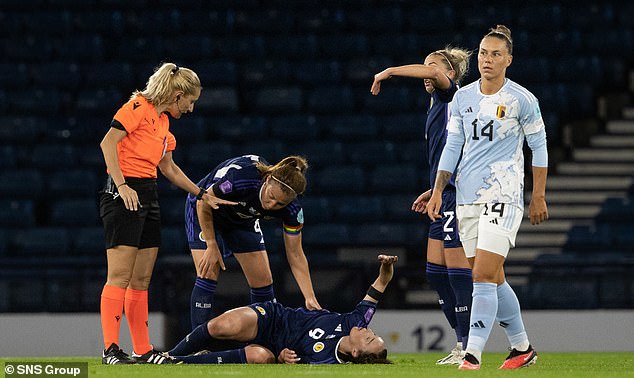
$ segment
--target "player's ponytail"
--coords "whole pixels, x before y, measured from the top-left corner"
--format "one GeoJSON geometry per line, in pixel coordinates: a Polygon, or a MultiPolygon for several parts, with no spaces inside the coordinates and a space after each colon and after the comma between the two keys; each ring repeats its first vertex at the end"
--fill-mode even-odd
{"type": "Polygon", "coordinates": [[[189,68],[181,67],[173,63],[164,63],[156,68],[154,72],[149,78],[143,91],[135,91],[132,96],[133,97],[140,95],[147,99],[153,105],[157,106],[170,102],[175,91],[181,91],[186,95],[194,95],[201,90],[201,83],[196,73],[189,68]]]}
{"type": "Polygon", "coordinates": [[[302,194],[305,192],[307,185],[305,174],[308,168],[308,162],[304,157],[298,156],[289,156],[274,165],[268,166],[258,162],[257,166],[258,170],[262,173],[265,178],[268,175],[272,176],[274,180],[279,182],[281,187],[288,192],[292,192],[296,195],[302,194]]]}
{"type": "Polygon", "coordinates": [[[513,41],[511,35],[511,30],[504,25],[496,25],[496,28],[491,28],[489,32],[484,37],[494,37],[502,40],[506,42],[508,53],[512,55],[513,51],[513,41]]]}
{"type": "Polygon", "coordinates": [[[472,52],[466,49],[465,49],[448,45],[442,50],[438,50],[432,53],[441,56],[446,62],[447,68],[455,71],[454,81],[459,84],[466,75],[469,69],[469,60],[472,52]]]}

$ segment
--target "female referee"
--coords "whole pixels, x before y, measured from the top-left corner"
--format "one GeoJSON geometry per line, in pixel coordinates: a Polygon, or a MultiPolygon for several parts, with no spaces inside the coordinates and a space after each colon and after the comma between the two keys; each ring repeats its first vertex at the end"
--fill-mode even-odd
{"type": "Polygon", "coordinates": [[[199,182],[198,186],[207,189],[217,197],[238,203],[230,207],[213,208],[207,204],[197,200],[193,194],[188,195],[185,208],[186,232],[197,274],[191,297],[191,321],[193,329],[211,319],[214,296],[220,271],[226,269],[223,258],[233,254],[243,270],[250,288],[252,303],[275,300],[271,271],[259,220],[277,218],[282,220],[286,256],[293,274],[305,299],[305,307],[310,310],[321,309],[314,293],[307,260],[302,247],[301,231],[304,221],[303,210],[296,198],[306,190],[305,174],[308,165],[304,157],[290,156],[271,166],[262,158],[253,154],[225,160],[199,182]]]}
{"type": "Polygon", "coordinates": [[[104,225],[107,256],[107,281],[101,294],[101,318],[105,349],[102,355],[102,364],[154,363],[171,363],[153,349],[148,336],[148,288],[161,240],[160,219],[157,186],[157,165],[163,175],[180,188],[188,192],[195,198],[214,208],[231,202],[220,199],[200,188],[187,177],[171,158],[176,145],[175,137],[169,132],[169,121],[168,114],[177,119],[183,114],[193,111],[194,104],[200,96],[201,85],[198,77],[194,71],[171,63],[163,63],[150,77],[144,90],[134,92],[129,100],[117,111],[107,132],[100,144],[104,157],[108,174],[105,187],[100,196],[100,214],[104,225]],[[134,353],[132,358],[118,347],[120,322],[124,308],[132,339],[134,353]]]}
{"type": "MultiPolygon", "coordinates": [[[[431,285],[438,293],[440,305],[449,323],[456,332],[457,342],[450,354],[435,362],[440,365],[460,364],[466,347],[469,330],[469,323],[472,289],[472,278],[470,266],[462,248],[455,216],[455,205],[456,191],[453,177],[442,193],[443,199],[442,218],[431,222],[427,244],[427,253],[426,276],[431,285]]],[[[450,103],[460,83],[468,71],[471,52],[464,49],[448,46],[443,49],[434,51],[427,56],[422,64],[415,64],[388,68],[375,75],[371,91],[372,95],[378,95],[382,82],[393,76],[411,77],[424,80],[425,89],[431,96],[427,117],[425,132],[430,170],[430,186],[433,187],[439,160],[446,140],[446,128],[448,120],[450,103]]],[[[431,189],[419,195],[412,205],[412,211],[423,212],[431,193],[431,189]]]]}

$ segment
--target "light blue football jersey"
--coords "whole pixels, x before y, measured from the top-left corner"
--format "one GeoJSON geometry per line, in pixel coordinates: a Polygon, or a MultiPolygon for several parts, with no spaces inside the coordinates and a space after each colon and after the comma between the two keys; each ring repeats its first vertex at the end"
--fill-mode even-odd
{"type": "Polygon", "coordinates": [[[448,128],[447,142],[439,164],[439,169],[453,173],[463,152],[456,173],[457,204],[496,203],[510,203],[523,208],[524,170],[523,145],[526,135],[541,133],[545,139],[545,127],[536,97],[526,89],[507,78],[501,89],[493,95],[485,95],[480,92],[480,79],[458,90],[454,96],[448,128]]]}

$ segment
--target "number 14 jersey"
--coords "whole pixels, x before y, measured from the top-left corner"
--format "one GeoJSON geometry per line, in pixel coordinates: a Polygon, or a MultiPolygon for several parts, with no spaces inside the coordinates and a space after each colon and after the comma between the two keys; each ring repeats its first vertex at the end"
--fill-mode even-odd
{"type": "Polygon", "coordinates": [[[456,173],[457,205],[483,203],[511,203],[523,208],[524,168],[523,145],[526,135],[542,132],[545,128],[537,99],[530,91],[506,78],[505,83],[497,93],[485,96],[480,90],[480,80],[459,89],[454,96],[448,128],[447,142],[439,164],[439,170],[454,172],[457,163],[460,158],[456,173]]]}

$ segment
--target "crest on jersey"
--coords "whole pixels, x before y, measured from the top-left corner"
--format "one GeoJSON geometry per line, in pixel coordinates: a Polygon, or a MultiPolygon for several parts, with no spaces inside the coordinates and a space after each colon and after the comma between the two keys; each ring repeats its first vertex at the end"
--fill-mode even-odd
{"type": "Polygon", "coordinates": [[[324,343],[322,342],[318,342],[313,345],[313,351],[319,353],[317,352],[321,352],[324,348],[324,343]]]}
{"type": "Polygon", "coordinates": [[[256,309],[259,313],[260,311],[260,314],[264,316],[265,314],[266,316],[266,312],[265,309],[259,306],[255,306],[256,309]]]}
{"type": "Polygon", "coordinates": [[[298,223],[302,223],[303,225],[304,221],[304,217],[303,210],[302,208],[298,213],[297,215],[297,219],[298,223]]]}
{"type": "Polygon", "coordinates": [[[500,119],[500,118],[504,118],[506,113],[506,106],[504,105],[498,105],[496,112],[496,117],[500,119]]]}
{"type": "Polygon", "coordinates": [[[199,240],[204,242],[207,240],[205,240],[203,232],[201,231],[199,234],[199,240]]]}
{"type": "Polygon", "coordinates": [[[220,190],[225,194],[231,192],[232,190],[233,185],[232,184],[230,181],[225,181],[219,185],[220,190]]]}

